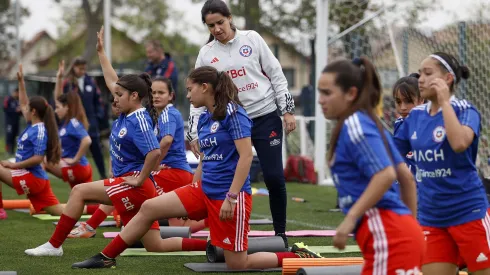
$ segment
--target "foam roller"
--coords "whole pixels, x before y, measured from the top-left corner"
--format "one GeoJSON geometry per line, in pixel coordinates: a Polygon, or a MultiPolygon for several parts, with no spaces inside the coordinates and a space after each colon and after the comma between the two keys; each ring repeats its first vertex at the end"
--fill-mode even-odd
{"type": "Polygon", "coordinates": [[[296,275],[296,273],[300,268],[309,267],[321,267],[336,266],[340,266],[363,265],[363,257],[344,257],[342,258],[288,258],[283,260],[283,267],[282,275],[296,275]]]}
{"type": "Polygon", "coordinates": [[[6,209],[29,209],[31,204],[32,203],[28,200],[3,200],[3,208],[6,209]]]}
{"type": "MultiPolygon", "coordinates": [[[[258,252],[287,252],[284,241],[282,237],[262,237],[258,238],[248,238],[248,254],[252,254],[258,252]]],[[[222,248],[214,246],[209,242],[206,248],[206,254],[208,262],[212,263],[216,263],[225,262],[224,254],[224,250],[222,248]]]]}
{"type": "MultiPolygon", "coordinates": [[[[178,227],[160,226],[160,234],[162,239],[170,238],[174,237],[191,238],[191,232],[189,227],[178,227]]],[[[131,248],[144,248],[144,247],[141,241],[138,241],[132,245],[131,248]]]]}
{"type": "Polygon", "coordinates": [[[362,269],[362,265],[349,265],[347,266],[342,266],[320,267],[306,267],[298,269],[298,270],[295,275],[357,275],[361,274],[362,269]]]}

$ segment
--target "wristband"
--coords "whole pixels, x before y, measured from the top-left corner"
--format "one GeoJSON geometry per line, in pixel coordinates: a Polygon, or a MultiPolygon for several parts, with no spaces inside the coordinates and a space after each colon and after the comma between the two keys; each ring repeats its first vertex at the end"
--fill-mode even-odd
{"type": "Polygon", "coordinates": [[[238,198],[238,195],[231,192],[228,192],[226,195],[227,198],[236,199],[238,198]]]}
{"type": "Polygon", "coordinates": [[[238,200],[237,199],[233,199],[229,197],[225,198],[231,203],[234,204],[238,203],[238,200]]]}

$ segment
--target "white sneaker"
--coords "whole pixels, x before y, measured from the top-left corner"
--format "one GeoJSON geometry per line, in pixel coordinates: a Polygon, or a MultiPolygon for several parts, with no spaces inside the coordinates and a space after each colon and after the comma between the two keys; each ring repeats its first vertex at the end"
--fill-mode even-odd
{"type": "Polygon", "coordinates": [[[63,255],[63,251],[62,247],[56,248],[51,245],[52,244],[48,242],[44,244],[32,249],[29,249],[25,250],[25,254],[32,256],[61,256],[63,255]]]}
{"type": "Polygon", "coordinates": [[[95,230],[89,225],[85,222],[81,222],[79,226],[71,231],[69,235],[66,237],[71,238],[90,238],[95,237],[96,233],[96,230],[95,230]]]}

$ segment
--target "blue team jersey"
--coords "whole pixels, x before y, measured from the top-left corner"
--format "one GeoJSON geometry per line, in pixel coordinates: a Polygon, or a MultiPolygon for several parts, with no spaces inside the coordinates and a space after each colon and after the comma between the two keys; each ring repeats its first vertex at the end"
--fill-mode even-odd
{"type": "MultiPolygon", "coordinates": [[[[365,190],[375,174],[390,166],[394,166],[393,162],[397,165],[403,162],[403,159],[396,149],[396,148],[388,130],[384,134],[389,144],[390,152],[386,150],[381,134],[373,120],[364,112],[358,111],[346,119],[339,136],[333,160],[330,165],[334,183],[338,191],[339,199],[339,205],[344,214],[347,214],[351,207],[360,197],[365,190]]],[[[391,186],[388,190],[376,204],[374,207],[393,211],[399,214],[410,214],[411,212],[402,201],[394,186],[391,186]]]]}
{"type": "MultiPolygon", "coordinates": [[[[76,118],[72,118],[68,123],[60,125],[59,132],[61,143],[61,151],[62,149],[61,156],[63,158],[74,158],[79,150],[82,139],[89,135],[84,127],[76,118]]],[[[79,164],[84,166],[88,165],[88,161],[84,155],[80,160],[79,164]]]]}
{"type": "Polygon", "coordinates": [[[192,173],[191,168],[187,162],[184,139],[184,123],[180,112],[170,103],[161,113],[158,119],[158,125],[154,129],[158,142],[162,141],[162,138],[168,135],[173,136],[173,141],[165,157],[161,163],[169,167],[184,170],[192,173]]]}
{"type": "MultiPolygon", "coordinates": [[[[413,158],[413,154],[410,150],[404,157],[405,162],[412,173],[413,176],[415,176],[416,170],[415,164],[413,158]]],[[[393,135],[395,135],[402,123],[403,123],[404,119],[403,117],[399,117],[394,123],[393,128],[394,128],[393,135]]],[[[399,187],[399,185],[398,181],[397,181],[394,186],[397,191],[400,192],[399,187]]]]}
{"type": "MultiPolygon", "coordinates": [[[[234,141],[243,138],[251,137],[251,131],[252,123],[243,107],[232,103],[228,103],[226,117],[220,121],[213,120],[211,112],[205,111],[200,117],[198,123],[198,138],[201,151],[204,153],[202,171],[202,187],[204,192],[210,199],[219,200],[224,200],[233,180],[235,173],[239,157],[234,141]]],[[[250,178],[248,175],[241,190],[251,194],[250,178]]]]}
{"type": "MultiPolygon", "coordinates": [[[[24,161],[36,155],[43,156],[46,154],[48,138],[47,132],[43,122],[34,124],[28,123],[27,128],[23,131],[18,140],[17,147],[16,158],[16,162],[24,161]]],[[[34,166],[26,168],[25,169],[33,174],[36,178],[48,179],[47,173],[44,170],[40,164],[34,166]]]]}
{"type": "MultiPolygon", "coordinates": [[[[415,177],[416,171],[416,166],[414,161],[413,152],[409,151],[404,157],[405,162],[412,173],[415,177]]],[[[402,124],[404,120],[404,118],[403,117],[399,117],[394,123],[394,131],[393,135],[395,136],[398,130],[402,124]]]]}
{"type": "Polygon", "coordinates": [[[121,114],[118,119],[113,124],[110,139],[110,147],[112,167],[114,177],[118,177],[130,172],[139,171],[143,168],[146,154],[155,149],[159,149],[159,144],[153,132],[153,126],[151,118],[145,108],[141,108],[129,114],[121,114]]]}
{"type": "Polygon", "coordinates": [[[418,214],[421,225],[436,227],[449,227],[484,218],[488,204],[484,188],[477,171],[475,164],[478,146],[478,139],[481,129],[479,112],[465,100],[458,100],[452,96],[451,104],[461,124],[470,127],[475,135],[472,143],[463,153],[457,153],[453,151],[446,137],[443,117],[441,109],[436,115],[430,116],[430,103],[424,104],[414,108],[395,134],[395,141],[400,153],[405,154],[412,150],[416,167],[416,179],[418,183],[419,212],[418,214]]]}

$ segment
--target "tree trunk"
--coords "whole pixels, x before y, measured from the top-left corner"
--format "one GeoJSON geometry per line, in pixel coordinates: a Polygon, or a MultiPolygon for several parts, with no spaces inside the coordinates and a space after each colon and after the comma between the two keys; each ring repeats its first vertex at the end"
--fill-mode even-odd
{"type": "MultiPolygon", "coordinates": [[[[90,5],[88,0],[82,0],[82,8],[84,11],[87,26],[86,31],[86,36],[85,47],[84,52],[82,56],[87,62],[89,66],[96,52],[96,48],[97,38],[96,33],[100,28],[102,24],[102,17],[101,17],[103,9],[103,0],[99,0],[96,10],[92,12],[90,5]]],[[[110,25],[105,27],[111,27],[110,25]]]]}
{"type": "Polygon", "coordinates": [[[99,20],[92,20],[90,21],[89,21],[86,32],[87,32],[87,35],[85,43],[85,47],[83,55],[83,58],[90,64],[96,52],[97,35],[96,34],[99,30],[102,24],[99,20]]]}
{"type": "Polygon", "coordinates": [[[245,29],[250,30],[260,31],[260,7],[259,0],[246,0],[246,6],[243,0],[244,6],[244,12],[243,16],[245,17],[245,29]]]}

